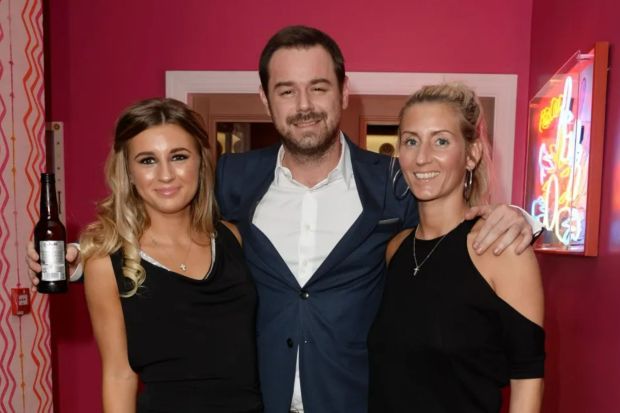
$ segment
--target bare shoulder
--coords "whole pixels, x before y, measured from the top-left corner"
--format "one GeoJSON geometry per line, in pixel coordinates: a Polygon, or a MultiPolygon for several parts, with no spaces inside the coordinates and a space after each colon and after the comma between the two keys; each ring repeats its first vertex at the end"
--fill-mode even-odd
{"type": "Polygon", "coordinates": [[[241,246],[242,244],[242,240],[241,235],[238,229],[233,223],[226,221],[222,220],[221,223],[227,227],[233,234],[239,243],[241,246]]]}
{"type": "Polygon", "coordinates": [[[84,267],[84,280],[86,297],[88,301],[97,301],[101,299],[107,299],[112,297],[117,300],[119,295],[111,259],[109,255],[92,257],[87,260],[84,267]]]}
{"type": "Polygon", "coordinates": [[[108,279],[114,279],[114,275],[111,258],[108,254],[104,256],[94,256],[90,258],[85,262],[84,269],[85,274],[88,274],[88,277],[85,277],[85,281],[87,280],[92,283],[99,283],[104,282],[108,279]]]}
{"type": "Polygon", "coordinates": [[[386,249],[386,262],[388,265],[396,252],[406,237],[409,236],[414,229],[410,228],[402,231],[392,238],[389,242],[386,249]]]}
{"type": "Polygon", "coordinates": [[[479,220],[467,237],[467,248],[472,261],[477,270],[489,284],[496,294],[523,315],[537,324],[542,325],[544,308],[543,289],[538,263],[533,250],[530,246],[522,254],[517,254],[513,246],[509,247],[500,255],[492,254],[493,248],[489,248],[482,254],[477,254],[473,248],[473,241],[481,224],[479,220]]]}

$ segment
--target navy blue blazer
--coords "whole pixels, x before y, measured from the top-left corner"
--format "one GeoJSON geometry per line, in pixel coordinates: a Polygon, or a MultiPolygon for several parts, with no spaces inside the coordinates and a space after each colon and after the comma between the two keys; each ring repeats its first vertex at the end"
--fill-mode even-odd
{"type": "Polygon", "coordinates": [[[270,241],[252,222],[255,209],[273,181],[279,145],[246,153],[223,155],[218,162],[216,192],[223,218],[236,223],[242,235],[244,252],[256,283],[258,293],[257,336],[258,366],[266,413],[281,413],[289,411],[293,390],[297,350],[299,349],[300,375],[304,408],[306,413],[354,413],[367,411],[368,362],[366,339],[382,296],[384,281],[386,243],[402,229],[417,224],[417,212],[414,198],[409,195],[403,200],[396,199],[390,175],[390,158],[360,149],[347,140],[350,150],[354,176],[363,209],[361,214],[302,289],[291,272],[270,241]]]}

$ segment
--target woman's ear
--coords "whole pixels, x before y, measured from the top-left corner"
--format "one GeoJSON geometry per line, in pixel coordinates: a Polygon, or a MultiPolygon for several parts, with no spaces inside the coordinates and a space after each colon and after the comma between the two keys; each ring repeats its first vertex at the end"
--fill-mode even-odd
{"type": "Polygon", "coordinates": [[[482,146],[481,141],[477,140],[468,146],[468,151],[466,163],[467,169],[474,170],[480,161],[482,154],[482,146]]]}

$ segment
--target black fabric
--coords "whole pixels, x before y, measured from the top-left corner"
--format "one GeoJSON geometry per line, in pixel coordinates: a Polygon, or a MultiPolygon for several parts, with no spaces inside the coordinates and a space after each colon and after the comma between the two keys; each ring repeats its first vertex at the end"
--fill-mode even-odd
{"type": "MultiPolygon", "coordinates": [[[[139,398],[138,412],[188,412],[261,412],[262,406],[257,375],[255,341],[256,290],[246,265],[241,248],[234,236],[222,223],[216,225],[217,233],[215,241],[216,256],[210,276],[203,280],[195,280],[156,266],[142,259],[141,263],[146,271],[146,280],[135,295],[121,300],[126,327],[129,361],[133,370],[137,372],[145,386],[139,398]]],[[[119,288],[122,292],[126,286],[122,271],[122,253],[118,251],[111,257],[119,288]]]]}
{"type": "MultiPolygon", "coordinates": [[[[369,411],[374,413],[407,412],[437,413],[444,412],[499,412],[501,407],[501,388],[509,383],[510,378],[534,378],[543,376],[544,362],[544,332],[542,328],[526,318],[495,294],[491,287],[475,268],[469,256],[466,243],[467,237],[475,221],[466,221],[447,235],[414,277],[413,272],[414,265],[412,249],[414,232],[405,239],[391,261],[388,271],[382,304],[369,335],[370,376],[369,411]]],[[[436,244],[439,239],[416,241],[416,256],[420,263],[436,244]]]]}

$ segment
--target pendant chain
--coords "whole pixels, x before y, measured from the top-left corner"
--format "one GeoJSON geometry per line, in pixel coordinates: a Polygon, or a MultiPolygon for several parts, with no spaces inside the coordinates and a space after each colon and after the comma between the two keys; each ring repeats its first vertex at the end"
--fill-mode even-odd
{"type": "MultiPolygon", "coordinates": [[[[187,262],[192,246],[193,243],[190,238],[190,244],[184,257],[180,264],[179,263],[178,267],[181,271],[186,272],[188,268],[187,262]]],[[[159,248],[164,246],[160,244],[159,244],[152,235],[150,237],[154,245],[159,248]]]]}
{"type": "Polygon", "coordinates": [[[443,240],[450,232],[443,235],[436,243],[431,250],[426,256],[419,264],[416,255],[416,237],[419,224],[414,231],[413,248],[413,256],[415,265],[414,269],[413,276],[416,276],[419,271],[424,264],[429,258],[437,248],[443,240]]]}

